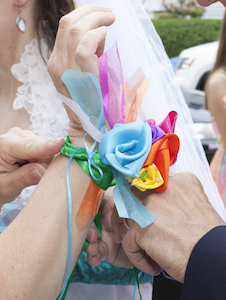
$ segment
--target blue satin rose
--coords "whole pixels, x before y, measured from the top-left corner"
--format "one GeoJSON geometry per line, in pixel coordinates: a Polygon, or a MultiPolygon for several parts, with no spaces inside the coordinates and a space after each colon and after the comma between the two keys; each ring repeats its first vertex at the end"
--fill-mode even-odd
{"type": "Polygon", "coordinates": [[[104,135],[99,145],[99,152],[101,160],[104,164],[110,165],[121,173],[133,177],[137,177],[150,151],[152,143],[152,133],[150,127],[146,121],[140,121],[131,123],[123,124],[118,124],[114,125],[113,129],[104,135]]]}

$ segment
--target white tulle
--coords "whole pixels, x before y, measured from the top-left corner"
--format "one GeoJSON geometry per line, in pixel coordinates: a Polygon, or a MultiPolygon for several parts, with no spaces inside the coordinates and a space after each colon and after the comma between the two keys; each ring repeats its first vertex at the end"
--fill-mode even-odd
{"type": "Polygon", "coordinates": [[[200,141],[197,137],[189,111],[175,78],[171,64],[160,39],[153,25],[145,11],[140,0],[76,0],[77,7],[87,4],[96,4],[111,7],[116,15],[116,20],[114,24],[108,28],[105,49],[109,49],[116,40],[117,42],[123,68],[124,79],[128,80],[131,75],[140,67],[148,78],[150,85],[142,106],[139,117],[142,119],[155,119],[157,124],[165,118],[169,111],[173,110],[177,111],[179,115],[176,126],[176,134],[179,136],[181,144],[177,162],[171,169],[171,172],[176,173],[182,171],[189,171],[194,173],[199,178],[210,201],[222,218],[226,221],[226,212],[210,173],[208,163],[200,141]]]}

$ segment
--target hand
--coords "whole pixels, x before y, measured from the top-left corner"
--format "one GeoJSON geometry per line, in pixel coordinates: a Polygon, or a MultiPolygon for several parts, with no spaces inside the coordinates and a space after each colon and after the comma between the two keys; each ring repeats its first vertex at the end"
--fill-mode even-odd
{"type": "Polygon", "coordinates": [[[216,226],[226,225],[216,212],[208,200],[199,181],[196,176],[191,173],[179,173],[169,179],[168,186],[165,192],[161,193],[154,193],[146,197],[143,202],[147,209],[151,211],[157,218],[151,225],[143,229],[137,224],[131,220],[127,220],[130,227],[125,236],[122,243],[124,250],[131,262],[138,268],[148,273],[152,273],[153,270],[152,265],[153,261],[159,264],[170,276],[183,283],[186,269],[191,252],[198,241],[208,232],[216,226]]]}
{"type": "MultiPolygon", "coordinates": [[[[48,63],[48,70],[51,76],[57,91],[65,96],[70,98],[69,93],[61,78],[66,69],[72,69],[79,72],[89,72],[95,74],[99,81],[99,70],[98,57],[102,55],[104,48],[105,39],[107,31],[105,27],[112,24],[115,19],[115,15],[111,13],[111,9],[95,5],[88,5],[77,9],[67,15],[63,16],[60,21],[55,45],[52,54],[48,63]]],[[[70,119],[70,123],[69,136],[76,145],[76,140],[81,140],[83,146],[83,137],[85,133],[77,116],[66,106],[65,107],[70,119]]]]}
{"type": "Polygon", "coordinates": [[[64,144],[64,138],[47,141],[35,135],[29,131],[22,130],[18,128],[13,128],[5,134],[0,136],[0,205],[13,200],[18,197],[22,190],[28,186],[37,184],[45,172],[45,169],[51,161],[53,156],[58,153],[64,144]]]}
{"type": "Polygon", "coordinates": [[[122,236],[121,234],[124,230],[124,226],[123,219],[119,218],[114,204],[113,197],[113,188],[109,188],[105,193],[104,198],[101,205],[100,212],[101,210],[102,232],[100,237],[98,240],[98,233],[96,228],[92,228],[87,237],[87,239],[91,244],[86,248],[87,256],[87,260],[91,266],[97,266],[101,261],[105,259],[112,264],[118,266],[128,268],[132,268],[132,265],[125,254],[122,245],[122,236]]]}

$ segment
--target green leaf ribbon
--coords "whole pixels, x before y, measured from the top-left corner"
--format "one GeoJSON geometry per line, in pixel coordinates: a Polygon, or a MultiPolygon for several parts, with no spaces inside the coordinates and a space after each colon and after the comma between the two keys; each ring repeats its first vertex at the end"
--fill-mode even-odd
{"type": "MultiPolygon", "coordinates": [[[[103,172],[103,178],[100,180],[95,180],[91,175],[89,171],[88,160],[88,155],[85,148],[80,148],[82,149],[78,150],[74,156],[75,159],[82,169],[86,172],[88,176],[90,176],[95,183],[104,190],[105,190],[110,186],[111,186],[113,178],[112,167],[103,163],[102,162],[99,155],[99,151],[96,151],[94,155],[93,156],[93,160],[95,164],[99,167],[100,167],[103,172]]],[[[61,150],[61,154],[70,157],[74,151],[81,147],[76,147],[71,144],[68,136],[65,136],[65,143],[61,150]]],[[[93,166],[91,166],[93,174],[98,178],[100,177],[99,171],[93,166]]]]}

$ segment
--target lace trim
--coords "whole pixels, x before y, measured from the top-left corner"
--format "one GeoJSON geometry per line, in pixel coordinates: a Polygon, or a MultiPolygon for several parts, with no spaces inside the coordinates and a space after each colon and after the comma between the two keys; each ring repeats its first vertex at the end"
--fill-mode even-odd
{"type": "MultiPolygon", "coordinates": [[[[29,44],[25,46],[25,51],[21,56],[20,63],[14,64],[11,68],[11,72],[19,82],[23,83],[18,89],[13,105],[13,109],[17,110],[23,108],[30,114],[31,125],[30,130],[36,134],[44,138],[49,139],[67,134],[69,124],[69,120],[63,105],[61,101],[56,94],[56,90],[47,69],[47,67],[40,54],[37,39],[33,39],[29,44]]],[[[43,38],[41,44],[42,53],[45,60],[48,60],[49,53],[48,48],[43,38]]]]}
{"type": "MultiPolygon", "coordinates": [[[[16,97],[13,104],[13,108],[16,110],[23,108],[30,114],[30,119],[31,123],[30,130],[41,137],[47,139],[55,138],[59,136],[61,137],[67,134],[69,125],[69,119],[62,103],[58,96],[55,88],[49,74],[48,75],[47,67],[42,58],[39,51],[37,39],[33,39],[25,48],[25,51],[22,55],[19,63],[12,66],[10,70],[19,82],[24,83],[18,88],[16,97]]],[[[17,215],[22,209],[29,199],[35,188],[35,186],[24,189],[18,198],[11,202],[13,208],[5,209],[0,218],[0,231],[10,224],[17,215]]],[[[48,61],[48,49],[43,39],[41,42],[41,46],[43,57],[48,61]]]]}

